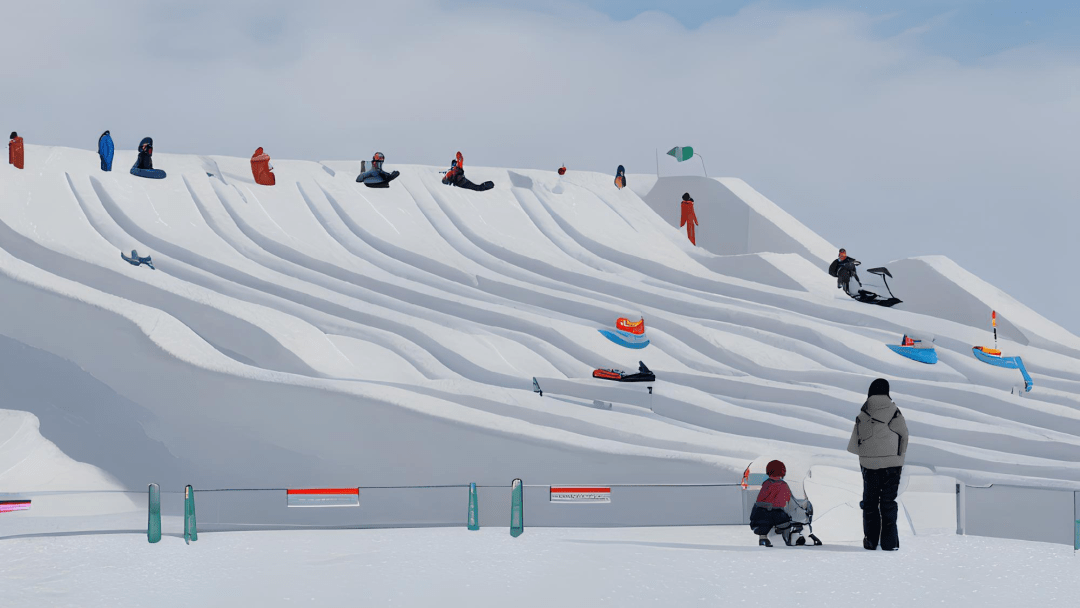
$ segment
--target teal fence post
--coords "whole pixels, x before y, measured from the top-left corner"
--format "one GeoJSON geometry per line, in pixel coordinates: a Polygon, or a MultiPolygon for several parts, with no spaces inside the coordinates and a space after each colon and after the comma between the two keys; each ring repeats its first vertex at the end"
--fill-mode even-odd
{"type": "Polygon", "coordinates": [[[521,479],[515,479],[512,483],[512,498],[510,531],[511,537],[517,537],[521,535],[524,529],[523,518],[523,487],[521,479]]]}
{"type": "Polygon", "coordinates": [[[185,489],[185,503],[184,532],[185,542],[197,541],[197,531],[195,511],[194,492],[192,485],[187,485],[185,489]]]}
{"type": "Polygon", "coordinates": [[[148,487],[148,523],[147,534],[149,543],[156,543],[160,541],[161,537],[161,519],[160,496],[160,490],[158,484],[151,483],[148,487]]]}
{"type": "Polygon", "coordinates": [[[468,518],[468,530],[475,531],[480,529],[478,510],[478,500],[476,483],[471,483],[469,489],[468,518]]]}

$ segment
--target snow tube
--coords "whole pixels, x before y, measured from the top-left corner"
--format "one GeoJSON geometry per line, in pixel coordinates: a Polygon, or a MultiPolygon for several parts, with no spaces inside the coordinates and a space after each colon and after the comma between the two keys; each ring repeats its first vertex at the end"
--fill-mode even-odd
{"type": "Polygon", "coordinates": [[[164,179],[167,173],[159,169],[141,169],[134,167],[130,170],[130,174],[140,177],[151,179],[164,179]]]}
{"type": "Polygon", "coordinates": [[[258,147],[250,161],[254,179],[257,184],[268,186],[273,186],[276,182],[275,176],[272,172],[269,155],[265,153],[262,147],[258,147]]]}
{"type": "Polygon", "coordinates": [[[639,335],[644,335],[645,327],[643,319],[633,322],[626,318],[618,318],[616,322],[616,326],[618,330],[629,333],[639,335]]]}
{"type": "Polygon", "coordinates": [[[389,188],[389,183],[400,175],[399,171],[388,173],[379,169],[373,169],[359,175],[355,180],[359,183],[363,183],[365,186],[373,188],[389,188]]]}
{"type": "Polygon", "coordinates": [[[1034,384],[1021,359],[1019,356],[1003,357],[998,350],[980,346],[976,346],[972,348],[974,356],[981,361],[988,364],[1008,369],[1018,369],[1021,373],[1025,382],[1025,392],[1030,392],[1034,384]]]}
{"type": "Polygon", "coordinates": [[[938,360],[937,354],[935,348],[920,348],[912,346],[905,346],[901,345],[887,344],[890,349],[900,355],[919,362],[927,364],[936,364],[938,360]]]}
{"type": "Polygon", "coordinates": [[[650,340],[642,334],[635,334],[619,330],[613,330],[601,329],[597,330],[608,339],[616,344],[627,348],[636,349],[642,349],[646,347],[650,344],[650,340]]]}

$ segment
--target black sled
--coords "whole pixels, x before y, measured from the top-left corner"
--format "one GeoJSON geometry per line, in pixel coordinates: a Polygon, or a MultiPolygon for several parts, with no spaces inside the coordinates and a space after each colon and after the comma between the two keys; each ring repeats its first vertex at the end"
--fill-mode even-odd
{"type": "Polygon", "coordinates": [[[596,369],[593,373],[594,378],[610,380],[621,382],[652,382],[656,379],[655,374],[648,369],[643,362],[639,361],[639,370],[637,373],[629,374],[619,370],[609,369],[596,369]]]}
{"type": "Polygon", "coordinates": [[[903,301],[893,295],[885,277],[893,278],[887,268],[881,267],[868,269],[867,272],[881,277],[889,294],[887,298],[864,288],[858,276],[856,268],[861,263],[849,257],[845,263],[840,264],[837,274],[839,288],[844,290],[850,297],[860,302],[887,307],[891,307],[903,301]]]}

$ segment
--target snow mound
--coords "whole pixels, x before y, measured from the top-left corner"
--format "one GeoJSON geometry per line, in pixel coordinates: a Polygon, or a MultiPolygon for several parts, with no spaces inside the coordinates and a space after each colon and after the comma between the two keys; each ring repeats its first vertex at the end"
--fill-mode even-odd
{"type": "MultiPolygon", "coordinates": [[[[359,162],[275,160],[276,187],[255,185],[247,158],[155,154],[169,178],[159,181],[100,171],[94,152],[28,145],[25,171],[0,165],[0,351],[11,370],[4,387],[27,397],[7,405],[42,417],[42,433],[65,452],[103,470],[125,488],[142,491],[150,480],[169,487],[296,487],[341,484],[505,483],[518,476],[537,483],[737,482],[747,462],[762,455],[850,471],[856,464],[844,448],[870,380],[886,376],[913,432],[908,462],[958,479],[1080,486],[1080,367],[1078,339],[945,260],[926,258],[895,262],[896,290],[909,306],[887,309],[860,304],[840,294],[825,271],[833,247],[740,180],[679,177],[649,181],[631,175],[630,188],[616,190],[609,175],[571,170],[565,174],[466,166],[470,180],[495,182],[495,190],[479,193],[443,186],[438,167],[393,165],[402,175],[386,190],[356,184],[359,162]],[[1037,384],[1032,394],[1015,394],[1019,373],[976,362],[970,346],[988,342],[979,302],[1003,313],[1002,350],[1022,355],[1037,384]],[[940,363],[931,367],[899,356],[886,347],[911,330],[935,334],[940,363]],[[646,318],[650,347],[626,350],[599,334],[619,317],[646,318]],[[641,359],[658,375],[654,390],[591,379],[596,367],[636,370],[641,359]],[[679,198],[687,190],[694,196],[701,224],[696,248],[677,227],[679,198]],[[153,257],[157,270],[126,264],[118,253],[135,249],[153,257]],[[544,398],[531,392],[533,376],[546,388],[544,398]],[[118,460],[94,445],[117,446],[118,460]]],[[[43,475],[18,477],[19,489],[76,487],[72,477],[43,475]]],[[[134,151],[117,151],[116,167],[134,161],[134,151]]]]}

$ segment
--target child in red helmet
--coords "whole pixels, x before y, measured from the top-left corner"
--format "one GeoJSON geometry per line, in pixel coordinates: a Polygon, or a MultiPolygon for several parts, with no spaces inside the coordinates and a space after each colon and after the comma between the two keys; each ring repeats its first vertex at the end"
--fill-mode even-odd
{"type": "Polygon", "coordinates": [[[781,527],[790,522],[792,518],[788,510],[792,499],[792,493],[788,485],[783,479],[786,474],[786,466],[779,460],[770,461],[766,468],[768,479],[763,482],[750,516],[750,526],[759,537],[759,546],[773,547],[767,536],[774,527],[781,527]]]}

